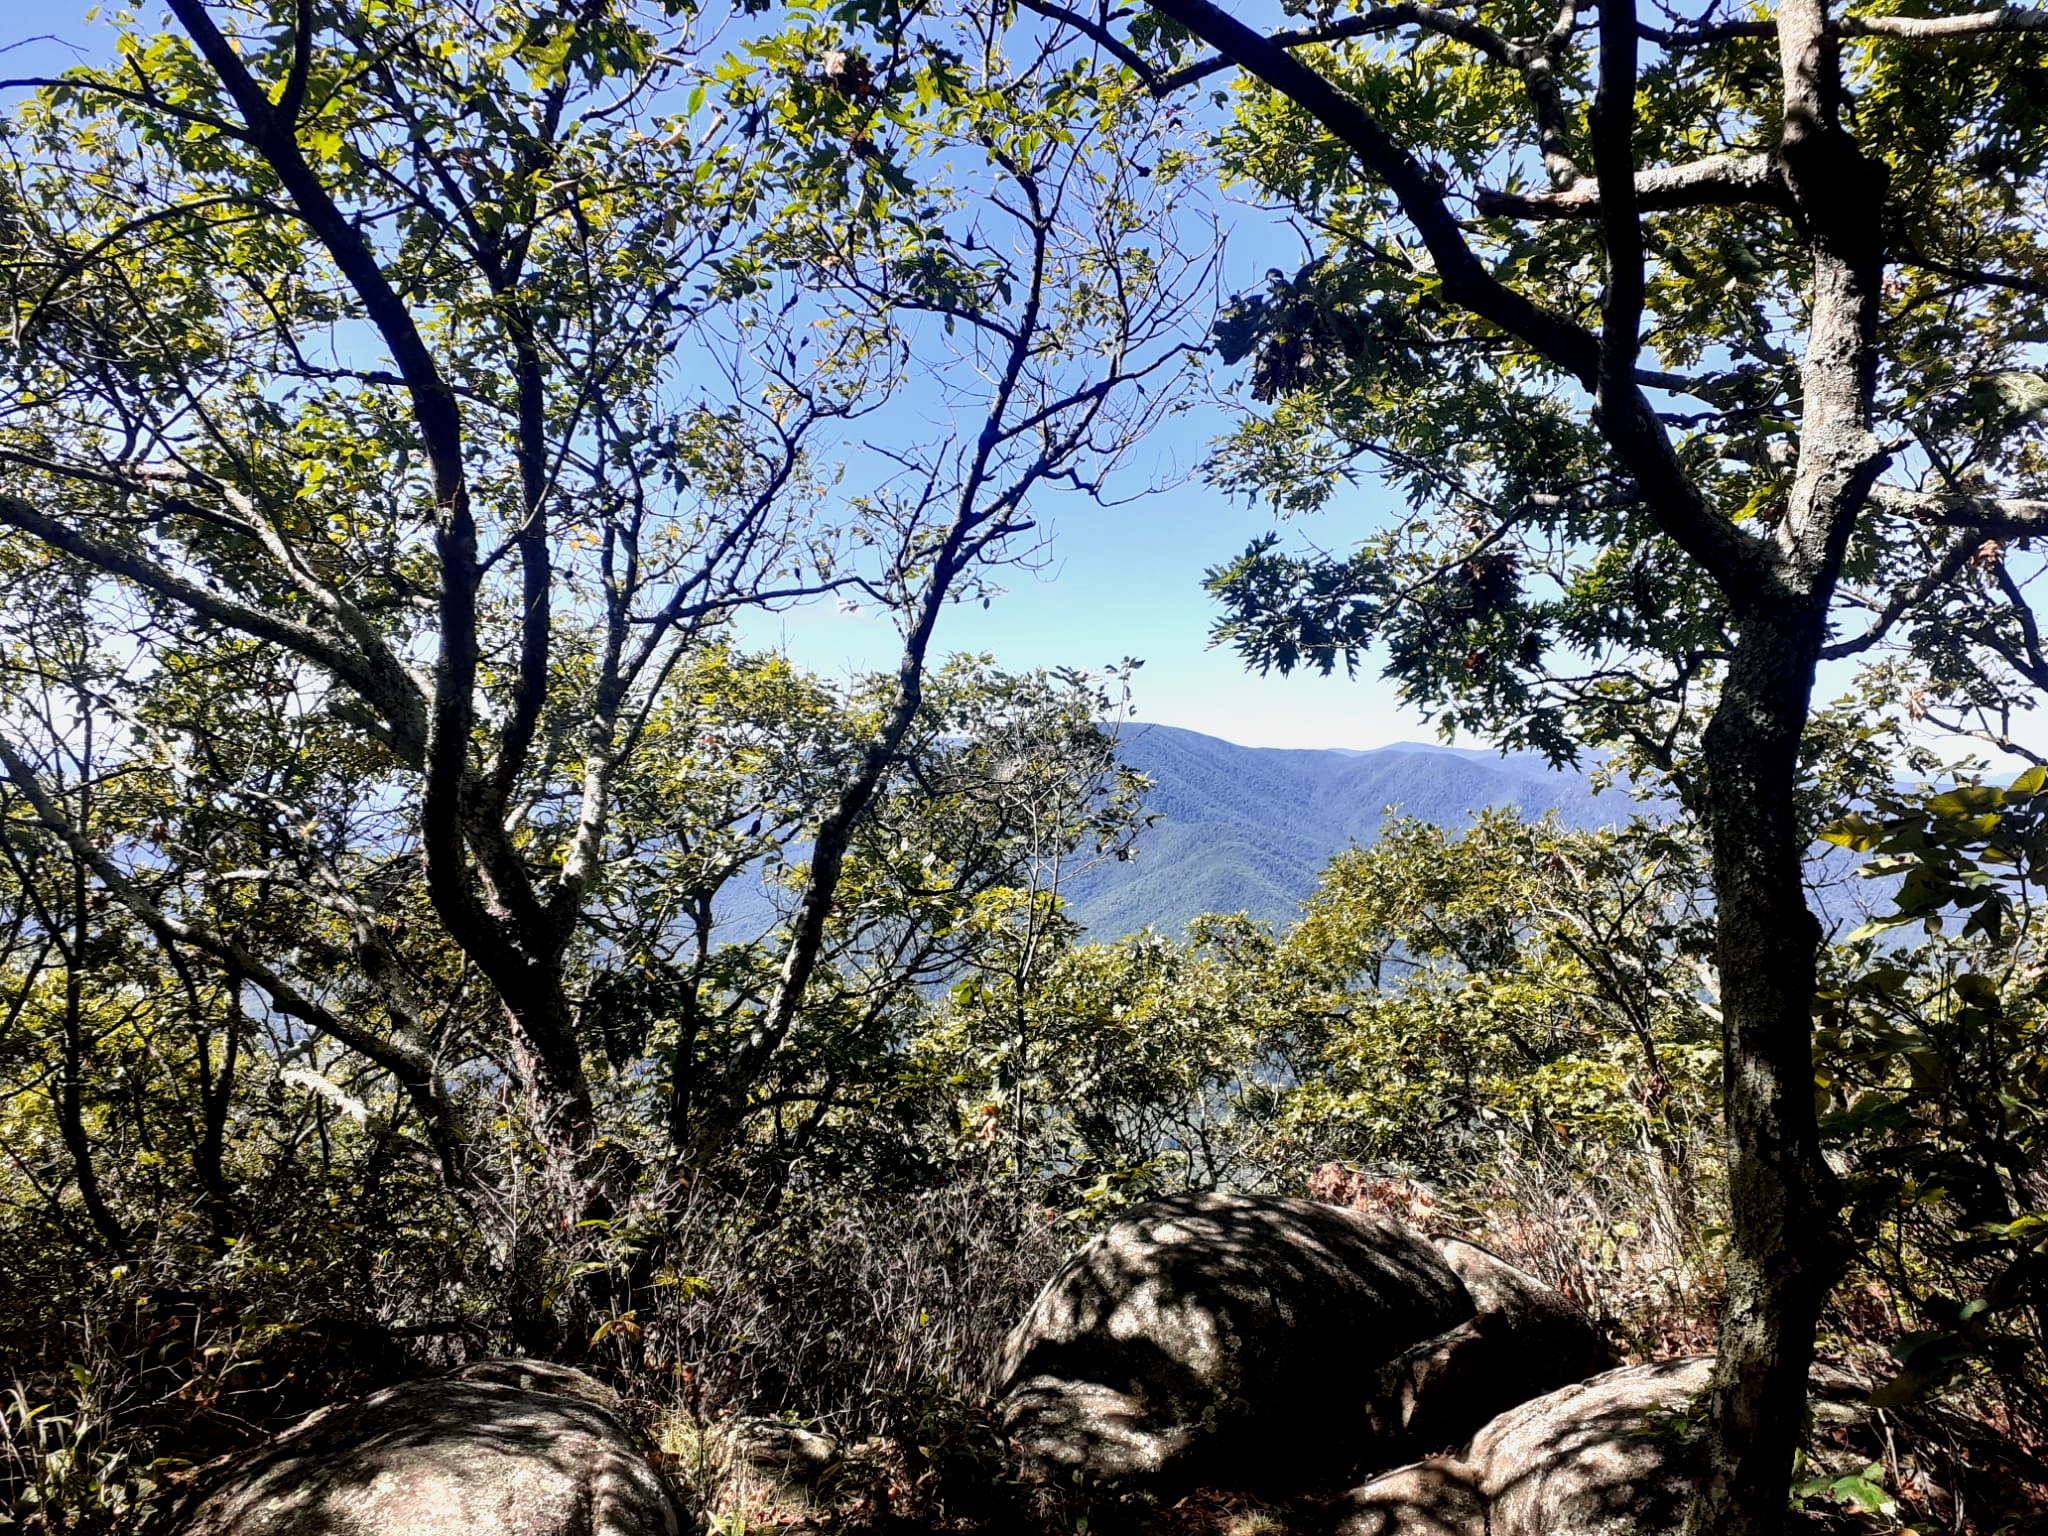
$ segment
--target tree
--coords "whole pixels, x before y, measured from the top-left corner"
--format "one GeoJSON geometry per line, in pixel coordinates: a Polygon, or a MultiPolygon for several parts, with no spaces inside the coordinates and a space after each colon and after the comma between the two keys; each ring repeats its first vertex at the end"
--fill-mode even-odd
{"type": "Polygon", "coordinates": [[[1831,15],[1822,0],[1783,0],[1762,18],[1585,7],[1308,6],[1301,26],[1266,35],[1205,0],[1155,0],[1125,28],[1046,3],[1031,8],[1089,30],[1162,95],[1237,71],[1245,82],[1222,140],[1226,171],[1293,210],[1318,249],[1308,265],[1238,304],[1216,331],[1225,358],[1251,357],[1253,394],[1272,405],[1218,454],[1219,477],[1293,511],[1321,505],[1360,468],[1383,475],[1408,500],[1352,558],[1293,554],[1267,539],[1215,575],[1230,638],[1256,666],[1351,663],[1377,642],[1410,698],[1463,725],[1568,758],[1582,745],[1621,745],[1676,776],[1711,841],[1734,1225],[1710,1421],[1711,1470],[1689,1519],[1695,1532],[1765,1532],[1781,1527],[1816,1318],[1846,1259],[1839,1193],[1815,1131],[1811,1047],[1818,927],[1801,897],[1800,750],[1821,663],[1899,651],[1898,704],[2025,751],[2010,725],[2048,675],[2026,586],[2040,570],[2022,546],[2048,525],[2038,416],[2047,393],[2029,364],[2048,284],[2031,208],[2045,170],[2039,11],[1831,15]]]}
{"type": "Polygon", "coordinates": [[[1159,1193],[1253,1182],[1264,1172],[1248,1154],[1254,1127],[1274,1099],[1258,1026],[1298,1002],[1298,991],[1268,966],[1276,945],[1269,928],[1242,915],[1198,917],[1183,942],[1147,930],[1109,944],[1039,946],[1036,972],[1020,977],[1015,942],[998,948],[993,965],[957,984],[918,1036],[914,1058],[918,1071],[936,1082],[963,1146],[981,1143],[992,1162],[1011,1161],[1013,1177],[1030,1198],[1094,1218],[1159,1193]]]}
{"type": "Polygon", "coordinates": [[[810,685],[821,701],[793,732],[771,720],[717,726],[738,800],[698,830],[658,814],[638,826],[649,845],[622,867],[602,920],[610,958],[591,983],[602,999],[607,1049],[631,1064],[653,1054],[668,1102],[640,1120],[667,1126],[672,1145],[690,1146],[705,1115],[736,1116],[768,1127],[746,1145],[758,1204],[772,1205],[793,1173],[837,1187],[913,1183],[930,1171],[920,1159],[922,1098],[902,1084],[906,1042],[927,993],[970,970],[1008,963],[1015,939],[1004,919],[1050,866],[1077,856],[1097,838],[1128,839],[1133,787],[1116,766],[1109,691],[1082,672],[1005,674],[984,658],[955,656],[930,672],[920,713],[890,779],[851,841],[800,1027],[765,1069],[739,1074],[739,1047],[777,981],[774,933],[786,926],[810,882],[802,840],[836,789],[830,763],[856,752],[894,696],[892,679],[876,678],[846,700],[810,685]],[[731,875],[759,864],[765,885],[751,908],[733,900],[731,875]]]}
{"type": "Polygon", "coordinates": [[[987,769],[942,803],[946,816],[972,826],[1014,827],[1019,855],[1008,864],[1009,879],[960,912],[959,923],[977,937],[973,971],[954,985],[949,996],[998,1037],[975,1039],[977,1070],[964,1074],[970,1088],[988,1088],[993,1098],[974,1093],[973,1132],[992,1148],[1006,1142],[1019,1210],[1031,1197],[1033,1098],[1037,1098],[1033,1056],[1049,979],[1081,930],[1065,910],[1063,884],[1106,859],[1128,860],[1147,817],[1140,808],[1149,780],[1118,763],[1116,739],[1096,722],[1119,720],[1129,709],[1129,675],[1138,663],[1127,660],[1123,669],[1111,669],[1123,692],[1114,702],[1106,688],[1096,693],[1092,715],[1064,714],[1027,689],[1000,699],[1000,729],[982,734],[978,749],[990,759],[987,769]]]}
{"type": "Polygon", "coordinates": [[[1006,62],[987,33],[894,11],[871,61],[839,17],[752,39],[741,57],[697,59],[677,8],[471,3],[227,7],[173,0],[182,36],[122,35],[119,65],[40,82],[7,131],[0,227],[13,401],[0,415],[0,514],[29,583],[79,578],[129,687],[102,689],[125,743],[163,779],[167,838],[195,851],[225,827],[235,863],[165,858],[143,822],[91,834],[47,777],[73,726],[8,710],[0,767],[29,810],[166,951],[201,962],[400,1085],[451,1185],[471,1179],[452,1097],[448,969],[503,1014],[491,1060],[521,1085],[527,1117],[572,1208],[624,1176],[601,1142],[590,1066],[600,1022],[584,983],[606,940],[594,917],[646,827],[621,838],[621,801],[643,773],[690,797],[674,694],[739,612],[829,595],[878,606],[903,634],[901,667],[857,737],[789,749],[828,788],[804,803],[809,851],[770,989],[752,1000],[715,1102],[698,1099],[685,1157],[715,1159],[800,1018],[857,834],[901,771],[924,714],[926,664],[942,610],[1033,549],[1032,497],[1056,483],[1092,488],[1168,400],[1203,262],[1147,241],[1185,178],[1140,175],[1106,150],[1164,130],[1154,111],[1070,53],[1006,62]],[[851,424],[882,412],[917,365],[937,395],[922,406],[965,424],[863,450],[851,424]],[[281,904],[218,898],[238,885],[281,904]],[[347,995],[325,988],[342,958],[347,995]]]}
{"type": "Polygon", "coordinates": [[[1312,1003],[1296,1009],[1272,1044],[1287,1063],[1287,1119],[1327,1130],[1348,1122],[1353,1136],[1342,1149],[1306,1149],[1312,1165],[1327,1155],[1403,1163],[1441,1177],[1485,1156],[1503,1128],[1525,1147],[1556,1138],[1645,1148],[1659,1216],[1684,1245],[1693,1230],[1692,1120],[1713,1107],[1700,1060],[1710,1024],[1692,969],[1705,945],[1695,899],[1701,873],[1697,851],[1673,828],[1640,822],[1619,831],[1586,832],[1489,810],[1458,833],[1403,818],[1388,822],[1373,845],[1334,857],[1283,943],[1276,970],[1294,970],[1312,1003]]]}

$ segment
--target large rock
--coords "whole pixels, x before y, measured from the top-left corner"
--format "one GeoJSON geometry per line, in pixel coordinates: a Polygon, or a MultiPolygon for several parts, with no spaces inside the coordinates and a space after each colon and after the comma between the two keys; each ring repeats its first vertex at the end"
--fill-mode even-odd
{"type": "Polygon", "coordinates": [[[1473,1315],[1440,1335],[1417,1343],[1385,1367],[1373,1409],[1379,1441],[1399,1456],[1452,1447],[1501,1412],[1564,1384],[1578,1381],[1617,1364],[1617,1354],[1583,1310],[1559,1292],[1477,1244],[1454,1238],[1439,1238],[1435,1244],[1472,1302],[1473,1315]]]}
{"type": "Polygon", "coordinates": [[[1210,1194],[1173,1197],[1141,1207],[1086,1244],[1053,1279],[1009,1339],[999,1372],[1006,1427],[1023,1460],[1038,1471],[1188,1484],[1297,1487],[1341,1478],[1376,1456],[1384,1466],[1421,1434],[1420,1448],[1464,1438],[1499,1408],[1610,1362],[1597,1335],[1582,1317],[1569,1349],[1551,1305],[1570,1310],[1535,1281],[1471,1245],[1458,1245],[1454,1263],[1425,1237],[1397,1223],[1309,1201],[1210,1194]],[[1518,1347],[1516,1318],[1542,1319],[1555,1335],[1539,1349],[1518,1347]]]}
{"type": "Polygon", "coordinates": [[[684,1522],[672,1495],[617,1414],[617,1398],[593,1379],[566,1368],[521,1361],[486,1361],[449,1378],[406,1383],[357,1402],[321,1410],[264,1448],[234,1461],[175,1530],[184,1536],[678,1536],[684,1522]]]}
{"type": "MultiPolygon", "coordinates": [[[[1614,1370],[1522,1404],[1491,1421],[1458,1454],[1434,1457],[1377,1477],[1347,1497],[1338,1536],[1676,1536],[1704,1463],[1696,1403],[1711,1378],[1713,1358],[1701,1355],[1614,1370]]],[[[1819,1368],[1814,1377],[1816,1415],[1823,1419],[1853,1416],[1863,1388],[1843,1374],[1819,1368]]]]}

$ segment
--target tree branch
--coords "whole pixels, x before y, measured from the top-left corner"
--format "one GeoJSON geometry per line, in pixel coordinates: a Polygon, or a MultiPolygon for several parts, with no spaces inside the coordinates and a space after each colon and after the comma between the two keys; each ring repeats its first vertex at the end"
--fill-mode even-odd
{"type": "Polygon", "coordinates": [[[130,89],[102,79],[83,78],[18,77],[0,80],[0,91],[31,89],[95,92],[147,107],[192,126],[209,128],[237,141],[246,141],[247,135],[232,124],[212,115],[172,104],[151,91],[130,89]]]}
{"type": "Polygon", "coordinates": [[[1705,23],[1669,28],[1659,28],[1639,22],[1637,28],[1639,37],[1667,50],[1678,51],[1735,40],[1768,38],[1775,35],[1775,25],[1768,21],[1730,21],[1705,23]]]}
{"type": "MultiPolygon", "coordinates": [[[[1682,165],[1638,171],[1634,178],[1634,203],[1644,213],[1666,212],[1690,207],[1751,205],[1784,208],[1790,204],[1775,157],[1767,154],[1733,154],[1709,157],[1682,165]]],[[[1582,180],[1564,189],[1543,194],[1480,189],[1474,200],[1482,216],[1533,219],[1600,219],[1603,195],[1597,182],[1582,180]]]]}
{"type": "Polygon", "coordinates": [[[1037,179],[998,151],[995,160],[1017,184],[1030,208],[1031,274],[1007,354],[956,495],[952,517],[929,561],[922,591],[917,593],[899,664],[894,697],[881,726],[814,836],[810,873],[789,927],[790,935],[773,993],[738,1049],[724,1102],[708,1113],[690,1139],[691,1160],[700,1166],[719,1150],[745,1117],[748,1089],[790,1032],[817,964],[848,852],[857,829],[873,804],[921,709],[928,649],[939,618],[959,578],[1003,525],[999,519],[1010,497],[1000,495],[993,506],[983,504],[982,494],[991,479],[1007,418],[1042,336],[1050,239],[1058,215],[1043,208],[1037,179]]]}
{"type": "MultiPolygon", "coordinates": [[[[436,501],[435,547],[440,570],[439,641],[425,753],[422,829],[431,896],[459,943],[487,954],[500,942],[491,916],[483,909],[470,877],[463,843],[478,650],[478,585],[477,538],[466,479],[459,405],[403,299],[392,286],[365,235],[347,218],[305,158],[289,121],[284,121],[201,0],[168,0],[169,6],[240,109],[247,125],[246,137],[271,167],[306,223],[352,287],[403,377],[431,469],[436,501]]],[[[509,973],[492,980],[517,988],[523,979],[509,973]]]]}
{"type": "Polygon", "coordinates": [[[1940,560],[1916,581],[1896,587],[1861,635],[1824,646],[1819,654],[1825,660],[1839,659],[1865,651],[1882,640],[1900,618],[1955,579],[1983,545],[1985,535],[1970,529],[1954,540],[1944,552],[1940,560]]]}
{"type": "Polygon", "coordinates": [[[287,124],[295,123],[304,102],[311,68],[313,19],[311,0],[296,0],[294,8],[294,27],[292,39],[292,55],[287,77],[278,100],[278,113],[287,124]]]}
{"type": "Polygon", "coordinates": [[[1871,503],[1886,512],[1940,525],[1971,529],[1983,537],[2020,538],[2048,533],[2048,499],[1975,497],[1964,494],[1921,492],[1879,483],[1868,493],[1871,503]]]}
{"type": "Polygon", "coordinates": [[[336,637],[271,611],[244,604],[171,572],[145,556],[82,533],[17,496],[0,491],[0,521],[110,575],[122,577],[229,628],[275,644],[316,664],[356,692],[389,726],[389,743],[401,760],[416,764],[425,747],[424,703],[400,668],[396,676],[336,637]]]}
{"type": "Polygon", "coordinates": [[[2048,280],[2037,277],[1962,266],[1908,251],[1899,254],[1896,259],[1899,265],[1915,267],[1964,284],[1998,287],[2036,297],[2048,297],[2048,280]]]}
{"type": "MultiPolygon", "coordinates": [[[[1833,37],[1878,39],[1911,42],[1935,42],[1993,34],[2016,34],[2048,30],[2048,11],[2010,6],[1999,9],[1944,17],[1912,17],[1892,15],[1845,17],[1827,24],[1826,32],[1833,37]]],[[[1738,40],[1766,39],[1776,35],[1776,23],[1767,21],[1728,21],[1667,28],[1638,24],[1638,36],[1668,50],[1678,51],[1738,40]]]]}
{"type": "Polygon", "coordinates": [[[1614,412],[1648,408],[1634,379],[1645,290],[1645,251],[1639,211],[1634,142],[1637,53],[1633,0],[1600,0],[1598,81],[1590,116],[1602,232],[1608,260],[1603,294],[1600,375],[1595,395],[1595,415],[1604,423],[1614,412]]]}
{"type": "MultiPolygon", "coordinates": [[[[1601,341],[1576,322],[1541,308],[1491,275],[1469,245],[1439,183],[1354,99],[1290,54],[1205,0],[1149,0],[1155,9],[1200,35],[1250,73],[1312,114],[1391,190],[1432,256],[1447,299],[1516,336],[1592,391],[1601,375],[1601,341]]],[[[1709,508],[1676,460],[1667,437],[1644,402],[1640,413],[1627,412],[1626,433],[1613,441],[1646,491],[1656,521],[1741,604],[1767,588],[1773,578],[1771,552],[1709,508]]]]}
{"type": "Polygon", "coordinates": [[[2048,31],[2048,11],[2008,5],[1996,10],[1941,17],[1918,17],[1887,15],[1843,18],[1831,29],[1844,38],[1878,38],[1912,42],[1936,41],[1993,34],[2013,34],[2048,31]]]}
{"type": "Polygon", "coordinates": [[[392,1075],[423,1116],[447,1182],[460,1184],[466,1170],[461,1133],[431,1057],[416,1045],[379,1036],[307,996],[282,975],[235,940],[165,912],[140,891],[118,867],[68,820],[11,742],[0,733],[0,769],[28,801],[41,825],[58,837],[101,884],[167,946],[183,943],[210,955],[230,972],[262,986],[276,1008],[354,1050],[392,1075]]]}
{"type": "Polygon", "coordinates": [[[1046,0],[1018,0],[1023,8],[1073,29],[1096,43],[1131,71],[1153,94],[1163,94],[1165,88],[1158,73],[1144,57],[1103,25],[1073,10],[1046,0]]]}
{"type": "MultiPolygon", "coordinates": [[[[1475,21],[1415,2],[1373,8],[1317,27],[1278,31],[1267,35],[1267,41],[1279,48],[1295,49],[1383,33],[1406,25],[1458,39],[1500,63],[1511,63],[1511,46],[1503,36],[1475,21]]],[[[1159,76],[1153,90],[1162,96],[1237,65],[1227,54],[1220,53],[1159,76]]]]}
{"type": "Polygon", "coordinates": [[[2048,658],[2044,658],[2040,629],[2031,607],[2003,560],[1996,563],[1995,579],[2010,605],[2021,633],[2025,654],[2024,661],[2012,655],[2008,649],[2001,647],[2010,663],[2038,689],[2048,689],[2048,658]]]}
{"type": "Polygon", "coordinates": [[[1582,176],[1570,152],[1570,120],[1558,89],[1555,74],[1557,56],[1569,44],[1577,22],[1578,0],[1564,0],[1551,32],[1537,45],[1515,44],[1510,59],[1523,76],[1537,128],[1539,146],[1552,186],[1561,189],[1575,185],[1582,176]]]}
{"type": "Polygon", "coordinates": [[[1206,0],[1153,0],[1153,8],[1205,38],[1233,63],[1310,112],[1335,137],[1348,146],[1370,172],[1389,188],[1423,239],[1451,300],[1518,336],[1590,389],[1597,378],[1599,345],[1593,334],[1565,317],[1543,310],[1493,277],[1467,243],[1440,184],[1364,107],[1318,72],[1206,0]]]}
{"type": "MultiPolygon", "coordinates": [[[[1555,186],[1566,187],[1582,175],[1569,151],[1569,121],[1555,83],[1555,52],[1569,41],[1577,13],[1577,0],[1568,0],[1551,32],[1537,43],[1510,38],[1474,20],[1416,2],[1378,7],[1316,27],[1267,34],[1269,44],[1290,50],[1372,35],[1408,26],[1458,40],[1497,63],[1517,70],[1524,77],[1547,173],[1555,186]]],[[[1146,81],[1155,95],[1163,96],[1237,64],[1224,52],[1146,81]]]]}
{"type": "Polygon", "coordinates": [[[412,398],[415,413],[436,478],[437,497],[444,502],[454,499],[462,483],[459,416],[455,400],[405,305],[388,282],[365,236],[347,219],[305,159],[287,119],[283,117],[199,0],[166,0],[242,113],[247,127],[241,134],[259,150],[277,175],[315,237],[321,241],[365,305],[366,314],[388,347],[412,398]]]}

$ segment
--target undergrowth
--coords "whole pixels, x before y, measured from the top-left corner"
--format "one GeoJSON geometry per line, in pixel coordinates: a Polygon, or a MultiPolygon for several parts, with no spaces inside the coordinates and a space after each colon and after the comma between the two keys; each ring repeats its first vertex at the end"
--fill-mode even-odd
{"type": "MultiPolygon", "coordinates": [[[[1269,1536],[1314,1525],[1318,1511],[1209,1492],[1173,1503],[1021,1480],[1008,1458],[992,1392],[1005,1336],[1085,1230],[1052,1213],[1020,1205],[1008,1184],[975,1178],[912,1194],[782,1199],[766,1216],[745,1191],[676,1190],[607,1230],[572,1235],[547,1272],[597,1277],[574,1308],[557,1282],[557,1308],[579,1331],[564,1356],[616,1385],[705,1531],[727,1536],[791,1529],[858,1532],[1158,1532],[1165,1536],[1269,1536]]],[[[138,1262],[70,1293],[76,1316],[56,1322],[0,1383],[0,1489],[16,1529],[39,1536],[100,1536],[148,1530],[196,1465],[277,1431],[312,1406],[509,1347],[505,1277],[484,1275],[482,1248],[423,1282],[333,1286],[334,1273],[278,1261],[138,1262]]],[[[1444,1183],[1329,1163],[1308,1181],[1316,1198],[1483,1243],[1587,1306],[1630,1360],[1710,1351],[1719,1283],[1715,1204],[1697,1190],[1657,1193],[1642,1165],[1502,1157],[1480,1177],[1444,1183]]],[[[1914,1404],[1879,1416],[1877,1456],[1853,1476],[1806,1480],[1820,1506],[1845,1488],[1881,1490],[1887,1503],[1861,1517],[1870,1531],[2019,1532],[2010,1521],[2046,1488],[2034,1425],[2017,1421],[1993,1384],[1964,1382],[1939,1405],[1914,1404]]],[[[1908,1322],[1878,1276],[1848,1282],[1829,1318],[1825,1352],[1867,1376],[1878,1375],[1908,1322]]]]}

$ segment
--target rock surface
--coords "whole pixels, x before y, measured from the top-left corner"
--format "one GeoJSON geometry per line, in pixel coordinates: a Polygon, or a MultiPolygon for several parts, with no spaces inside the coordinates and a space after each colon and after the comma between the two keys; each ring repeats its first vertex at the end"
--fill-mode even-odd
{"type": "Polygon", "coordinates": [[[404,1383],[368,1398],[317,1412],[271,1444],[232,1462],[199,1503],[174,1528],[180,1536],[508,1536],[680,1536],[682,1515],[667,1487],[615,1412],[617,1400],[603,1385],[578,1372],[536,1362],[498,1360],[479,1363],[450,1378],[404,1383]]]}
{"type": "Polygon", "coordinates": [[[840,1456],[839,1443],[832,1437],[796,1423],[758,1415],[744,1415],[727,1422],[723,1432],[735,1455],[749,1466],[776,1474],[784,1480],[802,1486],[815,1485],[829,1472],[840,1456]]]}
{"type": "MultiPolygon", "coordinates": [[[[1702,1436],[1690,1407],[1711,1379],[1712,1357],[1696,1356],[1613,1370],[1517,1406],[1488,1423],[1461,1453],[1427,1459],[1376,1478],[1347,1496],[1337,1536],[1678,1536],[1686,1502],[1701,1472],[1702,1436]]],[[[1861,1386],[1834,1371],[1815,1371],[1816,1403],[1823,1416],[1860,1395],[1861,1386]]]]}
{"type": "Polygon", "coordinates": [[[1398,1224],[1309,1201],[1206,1194],[1174,1197],[1144,1205],[1091,1240],[1056,1275],[1008,1340],[999,1374],[1007,1430],[1026,1464],[1040,1471],[1182,1483],[1301,1486],[1344,1476],[1371,1447],[1381,1372],[1405,1351],[1473,1317],[1475,1305],[1455,1272],[1429,1240],[1398,1224]]]}
{"type": "Polygon", "coordinates": [[[1056,1275],[1009,1339],[998,1375],[1008,1431],[1025,1465],[1043,1474],[1256,1487],[1309,1486],[1463,1440],[1503,1409],[1614,1364],[1613,1353],[1590,1319],[1561,1295],[1481,1247],[1455,1239],[1430,1240],[1398,1222],[1312,1201],[1209,1194],[1174,1197],[1142,1206],[1092,1240],[1056,1275]]]}
{"type": "Polygon", "coordinates": [[[1472,1301],[1475,1315],[1442,1334],[1414,1345],[1385,1369],[1375,1410],[1381,1440],[1407,1454],[1450,1447],[1502,1412],[1559,1386],[1584,1379],[1619,1363],[1613,1348],[1585,1312],[1559,1292],[1477,1244],[1454,1238],[1439,1238],[1435,1244],[1472,1301]]]}

